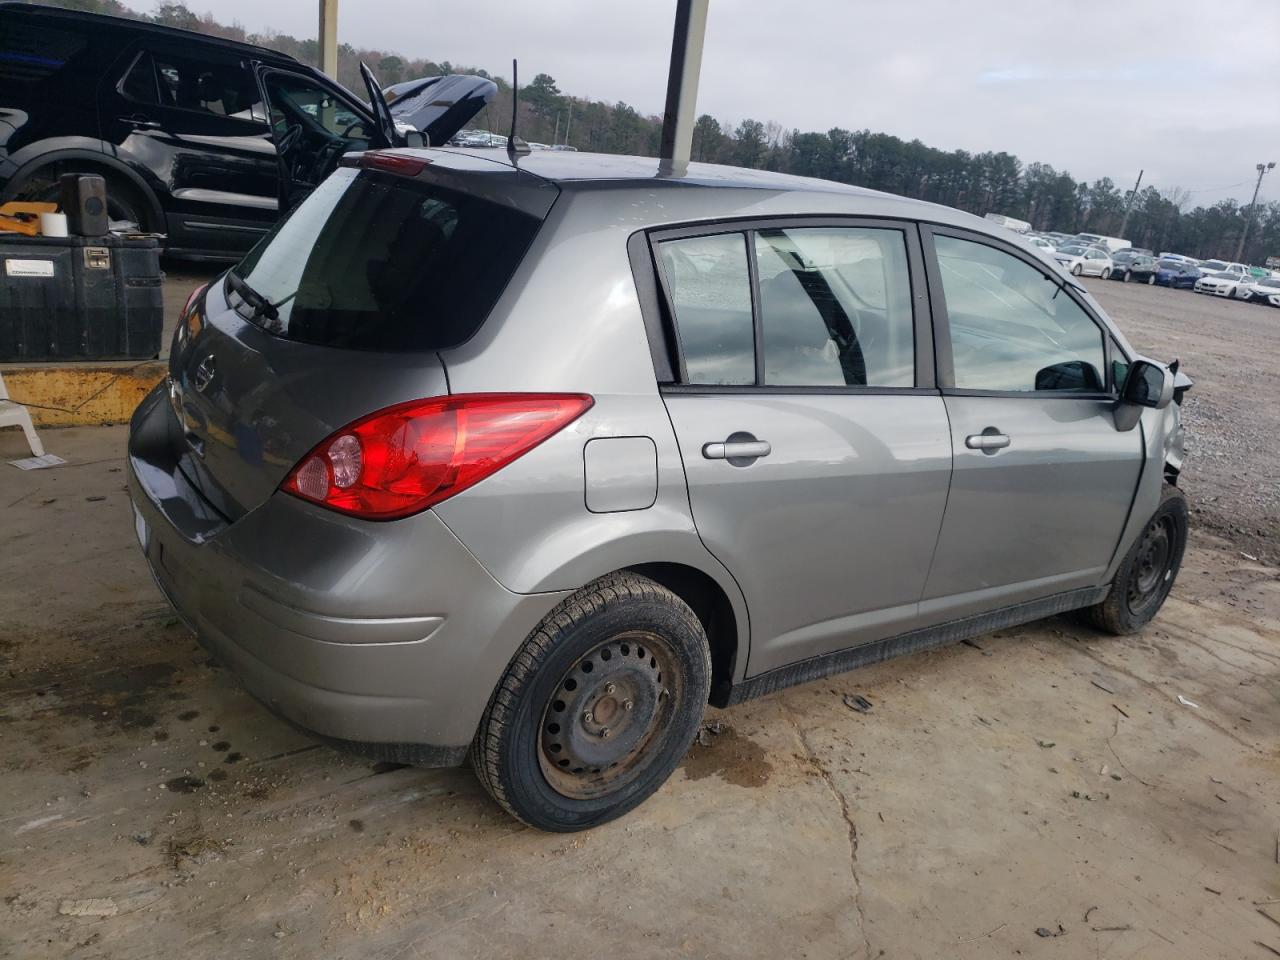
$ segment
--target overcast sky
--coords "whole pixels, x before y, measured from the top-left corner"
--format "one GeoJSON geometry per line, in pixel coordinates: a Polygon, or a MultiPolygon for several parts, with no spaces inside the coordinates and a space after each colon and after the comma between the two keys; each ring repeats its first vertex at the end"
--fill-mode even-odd
{"type": "MultiPolygon", "coordinates": [[[[711,0],[698,109],[732,125],[747,116],[805,130],[870,128],[945,149],[1008,150],[1025,162],[1039,160],[1089,180],[1108,175],[1126,190],[1145,167],[1144,185],[1193,190],[1192,205],[1231,197],[1248,201],[1259,161],[1280,160],[1280,0],[893,0],[711,0]]],[[[339,37],[352,45],[481,66],[499,74],[515,55],[526,79],[541,71],[553,75],[563,92],[610,101],[623,100],[646,114],[662,112],[675,0],[452,0],[340,0],[339,37]]],[[[300,36],[315,35],[317,0],[188,0],[189,7],[258,32],[268,28],[300,36]]],[[[1279,169],[1264,181],[1262,197],[1280,198],[1279,169]]]]}

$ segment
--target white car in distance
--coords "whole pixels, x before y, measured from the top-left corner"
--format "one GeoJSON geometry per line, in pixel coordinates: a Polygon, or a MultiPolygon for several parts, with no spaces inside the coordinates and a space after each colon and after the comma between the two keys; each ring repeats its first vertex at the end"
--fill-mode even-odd
{"type": "Polygon", "coordinates": [[[1062,244],[1052,255],[1064,269],[1076,276],[1098,276],[1107,280],[1112,273],[1114,265],[1107,251],[1098,246],[1074,243],[1062,244]]]}

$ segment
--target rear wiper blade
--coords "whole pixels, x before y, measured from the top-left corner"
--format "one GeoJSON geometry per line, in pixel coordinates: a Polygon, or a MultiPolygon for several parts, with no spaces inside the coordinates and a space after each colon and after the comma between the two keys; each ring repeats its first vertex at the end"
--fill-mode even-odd
{"type": "Polygon", "coordinates": [[[278,312],[275,305],[255,290],[232,268],[227,274],[229,282],[232,288],[251,309],[253,318],[264,317],[274,322],[278,319],[278,312]]]}

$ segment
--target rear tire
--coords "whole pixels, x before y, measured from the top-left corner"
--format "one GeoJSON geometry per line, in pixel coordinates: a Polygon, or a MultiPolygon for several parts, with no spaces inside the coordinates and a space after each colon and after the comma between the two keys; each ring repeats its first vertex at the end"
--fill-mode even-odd
{"type": "Polygon", "coordinates": [[[1126,270],[1123,275],[1122,279],[1124,283],[1129,283],[1131,280],[1131,271],[1126,270]]]}
{"type": "Polygon", "coordinates": [[[619,572],[595,581],[565,600],[543,619],[510,663],[487,706],[471,749],[471,762],[482,785],[509,814],[527,824],[547,831],[568,832],[594,827],[625,814],[649,797],[668,779],[695,737],[709,696],[711,673],[709,648],[703,626],[688,605],[671,591],[638,574],[619,572]]]}
{"type": "Polygon", "coordinates": [[[1109,594],[1105,600],[1082,611],[1084,619],[1098,629],[1116,635],[1133,634],[1142,629],[1158,612],[1175,582],[1186,546],[1188,525],[1188,507],[1185,495],[1175,487],[1165,484],[1160,503],[1147,525],[1126,554],[1118,569],[1109,594]]]}
{"type": "Polygon", "coordinates": [[[1147,285],[1154,285],[1156,279],[1154,274],[1150,274],[1147,279],[1147,285]]]}
{"type": "Polygon", "coordinates": [[[1101,279],[1106,280],[1110,279],[1112,275],[1112,271],[1111,268],[1104,268],[1101,275],[1101,279]]]}
{"type": "Polygon", "coordinates": [[[131,221],[143,232],[158,232],[160,225],[151,223],[152,217],[145,201],[136,188],[122,177],[96,169],[73,169],[64,164],[55,164],[37,171],[24,184],[18,192],[17,199],[51,202],[60,202],[59,178],[64,174],[75,173],[97,174],[104,177],[107,196],[108,219],[116,221],[131,221]]]}

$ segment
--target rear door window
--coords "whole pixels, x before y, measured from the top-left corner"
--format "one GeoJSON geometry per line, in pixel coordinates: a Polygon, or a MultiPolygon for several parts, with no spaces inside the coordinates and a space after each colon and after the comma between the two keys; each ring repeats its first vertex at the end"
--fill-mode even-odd
{"type": "Polygon", "coordinates": [[[121,80],[120,93],[127,98],[144,104],[248,120],[261,120],[265,118],[255,78],[242,62],[232,57],[193,55],[158,47],[142,51],[121,80]]]}
{"type": "Polygon", "coordinates": [[[256,296],[237,293],[235,278],[227,284],[232,305],[245,317],[281,337],[326,346],[387,351],[447,349],[467,341],[484,321],[523,257],[541,222],[540,218],[503,205],[421,181],[373,171],[342,168],[330,176],[264,238],[233,271],[256,296]]]}
{"type": "Polygon", "coordinates": [[[803,386],[914,387],[914,327],[905,236],[897,229],[827,227],[759,230],[755,235],[760,289],[760,305],[764,358],[764,382],[769,385],[803,386]]]}

